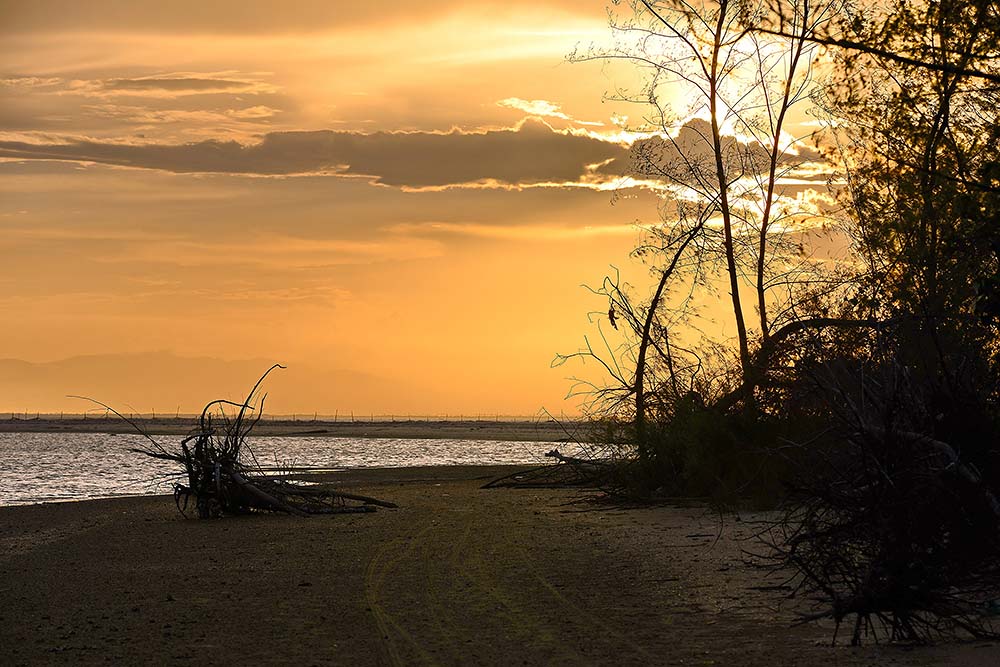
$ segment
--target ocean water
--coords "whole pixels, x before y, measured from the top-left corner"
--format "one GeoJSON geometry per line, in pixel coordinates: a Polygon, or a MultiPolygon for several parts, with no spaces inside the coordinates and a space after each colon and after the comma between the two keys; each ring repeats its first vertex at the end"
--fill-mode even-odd
{"type": "MultiPolygon", "coordinates": [[[[150,444],[140,435],[117,435],[97,433],[0,433],[0,506],[123,496],[169,493],[175,480],[181,480],[176,465],[134,453],[129,449],[150,444]]],[[[332,469],[442,465],[506,464],[540,464],[545,461],[543,455],[559,443],[470,440],[308,437],[250,437],[250,445],[261,467],[300,467],[332,469]]],[[[169,451],[176,447],[181,436],[155,436],[169,451]]]]}

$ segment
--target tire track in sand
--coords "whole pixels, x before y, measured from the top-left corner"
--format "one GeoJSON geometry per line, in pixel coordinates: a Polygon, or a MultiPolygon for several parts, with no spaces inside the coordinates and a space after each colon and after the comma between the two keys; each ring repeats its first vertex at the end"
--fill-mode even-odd
{"type": "Polygon", "coordinates": [[[399,667],[410,663],[402,657],[398,643],[404,643],[420,656],[426,664],[436,665],[437,663],[399,622],[394,615],[386,611],[382,603],[382,588],[388,575],[410,554],[434,525],[429,521],[413,535],[393,539],[386,542],[379,548],[366,567],[364,582],[365,599],[375,621],[381,639],[380,646],[384,651],[389,664],[399,667]]]}
{"type": "Polygon", "coordinates": [[[586,646],[601,653],[610,650],[620,657],[631,655],[630,661],[652,665],[658,657],[628,638],[617,628],[562,593],[538,560],[550,561],[544,554],[532,554],[527,541],[536,539],[537,527],[521,522],[504,507],[469,509],[451,509],[449,514],[415,524],[412,533],[386,541],[369,562],[365,574],[365,597],[378,629],[384,658],[390,664],[458,664],[468,661],[470,644],[482,636],[502,638],[498,646],[478,646],[485,660],[497,660],[489,651],[533,646],[532,652],[546,656],[548,664],[587,664],[596,660],[586,646]],[[584,647],[574,641],[577,636],[589,638],[584,647]]]}

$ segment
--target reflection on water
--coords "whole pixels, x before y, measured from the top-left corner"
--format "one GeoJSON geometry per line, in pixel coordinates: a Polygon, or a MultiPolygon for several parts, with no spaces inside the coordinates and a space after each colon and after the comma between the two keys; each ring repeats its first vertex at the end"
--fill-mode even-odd
{"type": "MultiPolygon", "coordinates": [[[[25,504],[53,501],[164,493],[169,492],[177,470],[176,465],[153,459],[128,451],[146,442],[141,436],[92,433],[0,433],[0,505],[25,504]]],[[[451,465],[540,463],[543,453],[555,447],[557,443],[427,439],[381,439],[314,437],[257,437],[249,440],[261,466],[343,468],[451,465]]],[[[157,436],[158,441],[171,450],[179,436],[157,436]]]]}

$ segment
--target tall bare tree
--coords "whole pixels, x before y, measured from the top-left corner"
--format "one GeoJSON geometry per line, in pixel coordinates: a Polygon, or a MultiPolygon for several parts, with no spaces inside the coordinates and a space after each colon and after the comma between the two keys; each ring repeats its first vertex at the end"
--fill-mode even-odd
{"type": "MultiPolygon", "coordinates": [[[[649,353],[665,356],[665,346],[654,338],[667,332],[660,319],[672,289],[693,284],[711,290],[705,275],[720,270],[727,284],[742,382],[747,384],[757,375],[754,327],[748,324],[743,293],[751,289],[755,296],[759,337],[766,344],[776,319],[769,311],[774,305],[778,320],[794,310],[788,306],[798,298],[799,279],[815,266],[803,260],[802,239],[795,222],[809,213],[784,195],[782,179],[813,156],[803,154],[800,138],[788,133],[790,114],[808,97],[813,76],[814,40],[839,4],[830,0],[782,0],[780,9],[790,16],[786,35],[761,35],[750,29],[770,17],[776,9],[765,3],[724,0],[631,0],[626,6],[628,17],[613,20],[614,46],[572,56],[576,59],[620,60],[636,65],[644,77],[640,86],[618,88],[611,98],[643,105],[647,137],[633,143],[632,176],[655,184],[669,203],[661,208],[661,223],[652,236],[660,243],[644,243],[636,251],[654,266],[655,283],[650,298],[636,306],[635,316],[623,318],[633,324],[634,375],[622,388],[634,396],[634,417],[641,435],[648,406],[649,353]]],[[[702,295],[689,293],[689,302],[697,303],[702,295]]]]}

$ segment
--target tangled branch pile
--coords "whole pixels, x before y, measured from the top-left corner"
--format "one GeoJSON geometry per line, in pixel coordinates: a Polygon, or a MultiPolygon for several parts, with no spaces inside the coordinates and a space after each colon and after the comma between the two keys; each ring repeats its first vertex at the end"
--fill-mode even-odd
{"type": "Polygon", "coordinates": [[[307,515],[375,511],[375,506],[397,507],[391,503],[364,496],[340,492],[324,485],[306,485],[266,474],[258,462],[247,440],[261,418],[265,396],[259,394],[262,383],[273,370],[284,367],[276,364],[263,374],[242,404],[226,400],[216,400],[207,404],[200,415],[197,430],[183,439],[178,450],[169,450],[143,432],[150,444],[131,451],[158,459],[174,462],[182,466],[188,482],[174,484],[174,497],[179,509],[184,514],[193,496],[198,518],[212,518],[224,515],[242,514],[258,510],[280,512],[301,516],[307,515]],[[226,407],[235,408],[235,414],[227,414],[226,407]]]}
{"type": "Polygon", "coordinates": [[[898,351],[880,366],[864,368],[849,364],[826,364],[814,390],[830,413],[829,429],[794,453],[806,463],[790,481],[785,513],[765,533],[776,565],[795,574],[796,592],[814,600],[814,613],[805,615],[803,620],[832,619],[838,630],[843,623],[852,623],[851,643],[857,645],[866,637],[925,642],[943,636],[997,637],[995,612],[1000,591],[1000,506],[989,477],[980,472],[996,457],[990,427],[983,439],[972,422],[985,419],[982,399],[974,400],[983,385],[967,375],[953,374],[946,385],[922,374],[915,363],[902,363],[898,351]],[[965,429],[946,424],[963,405],[965,429]]]}

